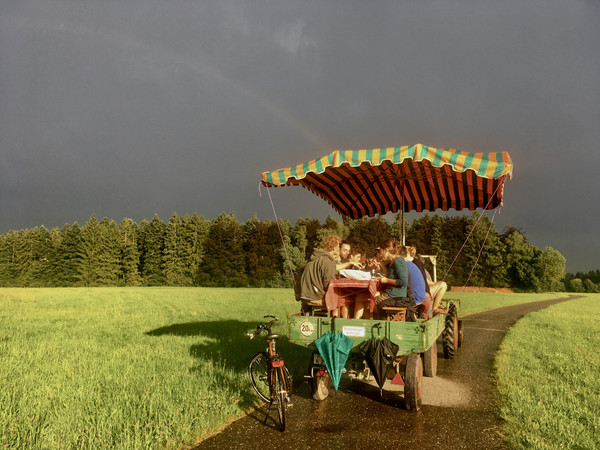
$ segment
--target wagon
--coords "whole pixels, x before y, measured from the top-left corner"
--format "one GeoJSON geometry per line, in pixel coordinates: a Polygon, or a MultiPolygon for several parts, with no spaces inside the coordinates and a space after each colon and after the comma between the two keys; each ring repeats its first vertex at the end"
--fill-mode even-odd
{"type": "MultiPolygon", "coordinates": [[[[437,371],[437,340],[442,334],[444,354],[447,358],[453,358],[463,341],[464,333],[462,322],[458,319],[460,304],[459,300],[445,300],[445,304],[448,309],[448,314],[439,314],[429,319],[418,319],[414,322],[383,320],[363,320],[313,316],[292,316],[288,318],[290,342],[301,346],[315,348],[314,341],[328,333],[342,333],[353,341],[352,348],[345,366],[347,373],[354,378],[362,377],[368,369],[364,361],[365,357],[359,348],[360,344],[371,338],[378,339],[386,338],[397,344],[399,348],[394,358],[392,382],[404,385],[404,401],[407,409],[417,411],[421,406],[421,385],[423,376],[434,377],[437,371]]],[[[306,377],[310,383],[312,396],[316,400],[323,400],[328,397],[329,383],[329,374],[320,353],[315,349],[311,357],[306,377]]]]}
{"type": "MultiPolygon", "coordinates": [[[[402,215],[402,243],[405,244],[404,212],[415,211],[495,209],[502,204],[504,184],[507,178],[512,176],[512,162],[507,152],[487,153],[471,153],[416,144],[409,146],[355,150],[335,151],[317,159],[284,169],[262,173],[262,184],[268,188],[283,186],[302,186],[327,201],[341,216],[355,219],[400,211],[402,215]]],[[[296,315],[288,318],[290,342],[313,349],[306,377],[310,382],[312,397],[316,400],[324,400],[328,395],[328,384],[333,371],[338,371],[314,344],[325,336],[343,335],[349,351],[343,370],[352,377],[362,377],[368,370],[365,364],[365,344],[371,340],[394,343],[390,369],[378,374],[378,383],[382,388],[384,380],[391,378],[391,382],[403,385],[406,409],[417,411],[421,406],[421,385],[423,376],[434,377],[437,371],[437,340],[441,336],[445,358],[453,358],[464,340],[464,330],[460,319],[460,300],[444,299],[442,304],[448,312],[410,322],[393,319],[392,315],[384,320],[349,319],[310,315],[296,315]]]]}

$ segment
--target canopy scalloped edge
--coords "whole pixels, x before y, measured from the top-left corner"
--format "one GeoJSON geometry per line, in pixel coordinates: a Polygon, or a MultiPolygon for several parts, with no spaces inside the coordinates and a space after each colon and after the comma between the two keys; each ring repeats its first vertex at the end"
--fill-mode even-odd
{"type": "Polygon", "coordinates": [[[435,168],[450,165],[455,172],[463,172],[471,169],[480,177],[495,179],[507,175],[512,179],[513,164],[508,152],[482,153],[461,152],[454,149],[439,149],[420,144],[407,146],[354,150],[336,150],[320,158],[291,167],[262,173],[262,184],[268,187],[273,187],[292,184],[296,181],[301,180],[309,173],[321,174],[329,167],[335,168],[345,164],[355,167],[365,163],[375,166],[385,161],[389,161],[397,165],[408,159],[415,161],[428,160],[435,168]]]}

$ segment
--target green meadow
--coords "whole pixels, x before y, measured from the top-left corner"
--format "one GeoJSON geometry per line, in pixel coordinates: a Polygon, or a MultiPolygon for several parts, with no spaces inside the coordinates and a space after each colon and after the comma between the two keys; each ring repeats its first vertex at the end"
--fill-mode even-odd
{"type": "MultiPolygon", "coordinates": [[[[290,289],[160,288],[1,288],[0,296],[0,447],[67,448],[177,448],[190,445],[253,408],[258,403],[247,378],[247,363],[254,353],[264,349],[264,339],[248,340],[244,331],[255,327],[265,314],[275,314],[282,323],[274,330],[287,335],[285,319],[299,309],[290,289]]],[[[548,299],[562,294],[500,294],[452,293],[452,298],[460,297],[463,314],[516,303],[548,299]]],[[[279,347],[295,379],[301,380],[311,351],[289,343],[284,336],[279,347]]]]}
{"type": "Polygon", "coordinates": [[[507,443],[510,448],[529,449],[550,449],[561,448],[600,449],[600,294],[586,294],[583,298],[555,305],[544,310],[527,315],[509,330],[496,357],[496,372],[499,394],[499,414],[506,422],[505,428],[507,443]]]}

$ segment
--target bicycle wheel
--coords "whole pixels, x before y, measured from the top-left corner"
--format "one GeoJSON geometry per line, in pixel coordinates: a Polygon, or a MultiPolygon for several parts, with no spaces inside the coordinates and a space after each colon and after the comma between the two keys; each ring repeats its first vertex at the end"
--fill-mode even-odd
{"type": "Polygon", "coordinates": [[[258,352],[252,359],[249,365],[249,374],[253,388],[261,399],[266,402],[271,402],[268,376],[269,378],[268,358],[266,352],[258,352]]]}
{"type": "Polygon", "coordinates": [[[283,369],[284,376],[286,391],[287,391],[288,401],[291,401],[292,388],[293,382],[292,377],[287,367],[284,364],[283,369]]]}
{"type": "Polygon", "coordinates": [[[287,399],[287,391],[285,386],[286,382],[286,378],[282,367],[281,367],[274,370],[274,381],[273,385],[274,389],[274,398],[273,400],[276,404],[280,423],[280,427],[281,431],[285,431],[286,425],[286,414],[285,414],[287,399]]]}

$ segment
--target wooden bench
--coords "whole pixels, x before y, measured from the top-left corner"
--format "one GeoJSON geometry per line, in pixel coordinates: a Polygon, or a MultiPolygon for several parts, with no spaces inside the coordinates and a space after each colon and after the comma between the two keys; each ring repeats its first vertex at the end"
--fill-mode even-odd
{"type": "Polygon", "coordinates": [[[385,313],[387,321],[406,321],[406,313],[407,307],[397,307],[385,306],[380,309],[385,313]]]}
{"type": "Polygon", "coordinates": [[[330,313],[325,306],[322,301],[310,301],[302,299],[301,301],[302,305],[302,309],[307,312],[312,316],[316,316],[329,317],[330,313]]]}

